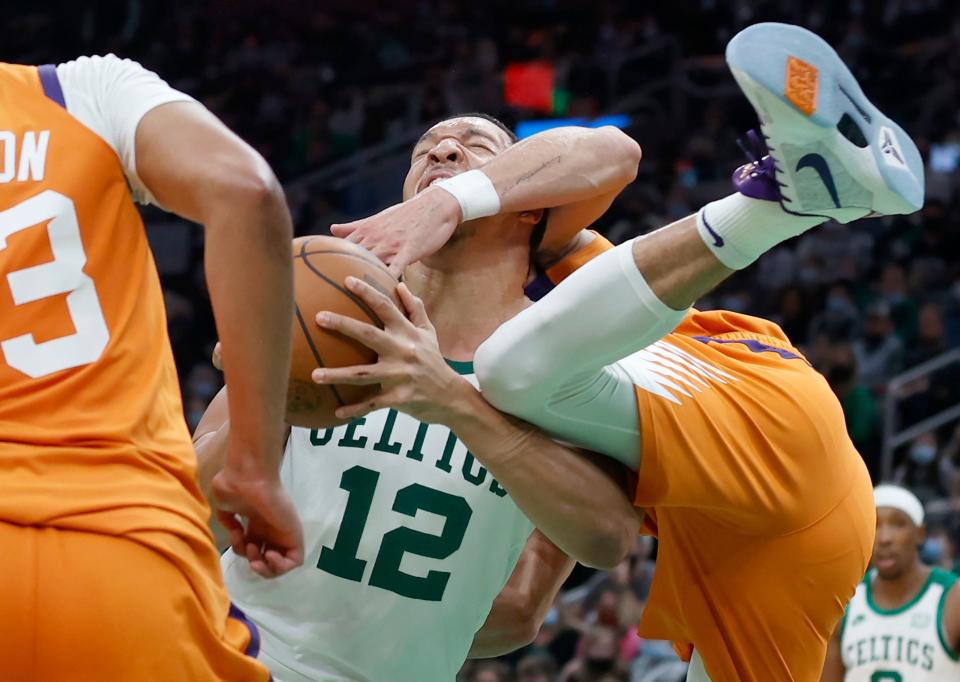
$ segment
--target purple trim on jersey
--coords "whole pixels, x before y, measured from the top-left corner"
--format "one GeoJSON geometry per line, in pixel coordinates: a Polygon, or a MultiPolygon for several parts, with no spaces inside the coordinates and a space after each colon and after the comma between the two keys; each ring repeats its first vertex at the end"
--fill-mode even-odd
{"type": "Polygon", "coordinates": [[[772,352],[776,353],[785,359],[804,359],[799,355],[784,349],[766,344],[754,339],[719,339],[702,336],[691,337],[703,343],[732,343],[743,344],[751,351],[756,353],[763,352],[772,352]]]}
{"type": "Polygon", "coordinates": [[[46,64],[38,67],[39,76],[44,92],[48,98],[52,100],[64,108],[66,108],[65,100],[58,76],[57,76],[55,64],[46,64]]]}
{"type": "Polygon", "coordinates": [[[250,632],[251,636],[250,642],[244,654],[252,658],[257,658],[260,650],[260,637],[259,632],[255,624],[245,616],[245,615],[236,605],[231,602],[228,617],[232,618],[239,621],[245,625],[250,632]]]}
{"type": "Polygon", "coordinates": [[[525,288],[525,294],[531,301],[538,301],[549,293],[555,286],[546,274],[540,274],[531,282],[525,288]]]}

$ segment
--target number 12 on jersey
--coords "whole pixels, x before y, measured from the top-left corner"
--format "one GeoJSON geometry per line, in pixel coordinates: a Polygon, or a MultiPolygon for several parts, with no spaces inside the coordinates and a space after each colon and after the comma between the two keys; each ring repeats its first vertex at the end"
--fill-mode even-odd
{"type": "MultiPolygon", "coordinates": [[[[472,513],[470,506],[464,498],[418,484],[413,484],[398,490],[392,507],[395,512],[413,517],[421,510],[444,517],[444,524],[439,536],[404,527],[400,527],[386,533],[383,537],[368,583],[408,598],[430,601],[441,601],[450,576],[450,572],[430,570],[425,577],[413,575],[399,570],[405,552],[432,559],[446,559],[460,548],[472,513]]],[[[354,466],[343,473],[339,486],[349,494],[341,525],[333,546],[322,548],[317,568],[333,575],[356,582],[362,582],[367,562],[356,556],[371,508],[380,473],[361,466],[354,466]]]]}

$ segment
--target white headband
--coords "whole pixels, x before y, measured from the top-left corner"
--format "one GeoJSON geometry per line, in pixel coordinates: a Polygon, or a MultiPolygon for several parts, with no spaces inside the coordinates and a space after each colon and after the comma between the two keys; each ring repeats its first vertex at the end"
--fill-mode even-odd
{"type": "Polygon", "coordinates": [[[875,504],[877,508],[886,507],[897,509],[903,512],[918,526],[923,525],[924,510],[920,500],[910,491],[900,486],[885,484],[877,486],[874,490],[875,504]]]}

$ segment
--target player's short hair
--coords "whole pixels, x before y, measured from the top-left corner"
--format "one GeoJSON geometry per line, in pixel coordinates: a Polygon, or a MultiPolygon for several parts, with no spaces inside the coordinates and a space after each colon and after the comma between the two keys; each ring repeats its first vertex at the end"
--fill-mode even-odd
{"type": "Polygon", "coordinates": [[[431,128],[440,123],[460,118],[479,118],[487,121],[493,124],[507,134],[511,144],[518,142],[519,139],[515,132],[505,123],[499,119],[491,115],[480,112],[469,112],[467,113],[459,113],[442,118],[430,126],[431,128]]]}

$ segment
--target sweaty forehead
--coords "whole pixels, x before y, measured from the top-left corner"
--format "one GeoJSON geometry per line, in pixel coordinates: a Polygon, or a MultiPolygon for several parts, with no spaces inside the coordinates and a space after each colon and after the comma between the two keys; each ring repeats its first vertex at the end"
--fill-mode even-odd
{"type": "Polygon", "coordinates": [[[479,117],[461,117],[442,121],[434,125],[419,139],[417,145],[424,143],[435,142],[447,136],[463,139],[469,137],[478,137],[485,138],[494,143],[501,149],[510,145],[511,141],[505,132],[498,126],[491,122],[479,117]]]}

